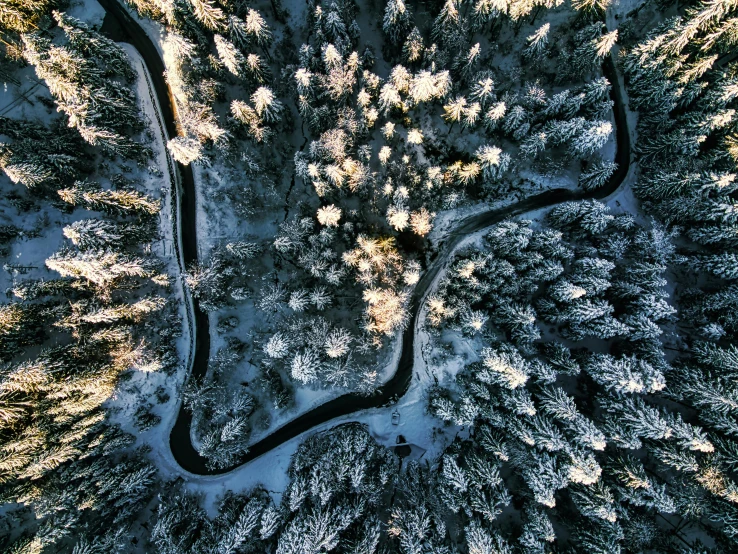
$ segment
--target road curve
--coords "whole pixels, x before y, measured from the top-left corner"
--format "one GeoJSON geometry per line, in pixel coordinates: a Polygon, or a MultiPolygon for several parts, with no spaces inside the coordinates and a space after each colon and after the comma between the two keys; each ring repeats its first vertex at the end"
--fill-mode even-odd
{"type": "MultiPolygon", "coordinates": [[[[347,394],[325,403],[293,419],[250,447],[249,451],[237,464],[217,470],[209,469],[205,460],[193,446],[190,437],[191,415],[180,405],[178,417],[170,435],[170,447],[174,458],[183,470],[197,475],[215,475],[229,472],[311,429],[332,419],[363,410],[392,404],[406,393],[412,380],[413,370],[415,330],[422,301],[452,250],[468,235],[511,217],[567,201],[605,198],[618,190],[629,172],[631,159],[630,135],[618,76],[611,56],[603,61],[603,72],[612,85],[610,94],[613,101],[617,144],[615,158],[618,168],[605,186],[591,192],[582,192],[559,188],[540,193],[507,207],[486,211],[465,219],[453,230],[415,288],[410,300],[411,318],[402,338],[402,351],[396,372],[391,379],[370,396],[347,394]]],[[[154,88],[164,115],[166,129],[169,137],[176,136],[176,120],[169,89],[163,76],[164,65],[158,51],[138,22],[115,0],[98,0],[112,20],[106,26],[113,39],[129,42],[139,51],[153,80],[154,88]]],[[[195,190],[191,167],[177,164],[182,179],[183,191],[181,202],[181,229],[184,260],[187,265],[197,261],[195,190]]],[[[197,300],[193,298],[195,317],[195,352],[189,378],[205,376],[209,355],[210,340],[208,315],[199,308],[197,300]]]]}

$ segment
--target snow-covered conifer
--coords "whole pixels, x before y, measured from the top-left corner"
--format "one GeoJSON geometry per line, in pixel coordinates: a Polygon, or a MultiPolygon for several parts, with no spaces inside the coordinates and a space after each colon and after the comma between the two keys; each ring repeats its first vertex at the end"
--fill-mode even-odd
{"type": "Polygon", "coordinates": [[[442,99],[447,95],[451,87],[451,80],[447,70],[437,73],[432,73],[428,71],[421,71],[412,77],[409,90],[410,96],[415,103],[428,102],[435,99],[442,99]]]}
{"type": "Polygon", "coordinates": [[[414,233],[423,236],[427,235],[432,230],[432,221],[436,214],[429,212],[424,206],[417,211],[413,211],[410,215],[410,226],[414,233]]]}
{"type": "Polygon", "coordinates": [[[475,83],[471,86],[470,93],[470,98],[474,101],[478,102],[481,108],[484,109],[493,102],[495,98],[494,87],[494,82],[490,76],[484,76],[477,79],[475,83]]]}
{"type": "Polygon", "coordinates": [[[612,0],[574,0],[572,3],[572,7],[576,10],[580,11],[589,12],[597,11],[604,12],[609,6],[612,0]]]}
{"type": "Polygon", "coordinates": [[[88,250],[90,251],[73,253],[65,251],[58,252],[46,260],[46,264],[49,269],[59,272],[63,276],[82,277],[99,286],[104,287],[116,279],[123,276],[136,277],[149,277],[154,274],[155,262],[108,250],[88,250]]]}
{"type": "Polygon", "coordinates": [[[410,221],[410,212],[405,206],[399,205],[391,205],[387,211],[387,221],[396,231],[402,231],[406,229],[410,221]]]}
{"type": "Polygon", "coordinates": [[[167,144],[169,150],[175,160],[184,165],[188,165],[192,163],[199,163],[205,165],[206,160],[202,146],[199,141],[193,138],[189,137],[178,136],[170,140],[167,144]]]}
{"type": "Polygon", "coordinates": [[[541,56],[545,51],[548,45],[548,36],[550,29],[550,23],[545,23],[538,28],[533,34],[527,37],[528,44],[524,51],[524,56],[535,59],[541,56]]]}
{"type": "MultiPolygon", "coordinates": [[[[89,219],[76,221],[63,229],[64,236],[71,240],[74,245],[83,250],[111,247],[115,247],[124,236],[130,236],[127,231],[126,226],[103,220],[89,219]]],[[[135,226],[132,230],[135,232],[135,226]]]]}
{"type": "Polygon", "coordinates": [[[261,86],[252,94],[251,99],[257,115],[267,122],[274,122],[281,120],[281,113],[284,108],[283,104],[275,98],[274,94],[269,87],[261,86]]]}
{"type": "Polygon", "coordinates": [[[241,74],[241,68],[244,64],[245,60],[240,51],[229,41],[217,33],[214,38],[216,47],[220,60],[233,75],[238,76],[241,74]]]}
{"type": "Polygon", "coordinates": [[[403,47],[403,56],[406,62],[411,63],[417,62],[421,60],[425,48],[422,35],[417,27],[415,26],[405,41],[403,47]]]}
{"type": "Polygon", "coordinates": [[[326,354],[331,358],[337,358],[343,356],[348,353],[350,344],[352,340],[351,334],[346,330],[342,328],[337,328],[332,330],[326,338],[324,346],[326,354]]]}
{"type": "Polygon", "coordinates": [[[225,29],[226,17],[223,11],[211,0],[188,0],[195,16],[205,27],[214,32],[220,32],[225,29]]]}
{"type": "Polygon", "coordinates": [[[508,388],[513,389],[525,384],[529,378],[525,360],[521,357],[519,353],[513,349],[498,350],[487,347],[482,350],[481,355],[483,365],[486,371],[478,376],[480,380],[492,383],[498,383],[508,388]]]}
{"type": "Polygon", "coordinates": [[[483,172],[485,180],[492,181],[497,179],[499,175],[499,170],[501,158],[502,150],[496,146],[484,145],[476,149],[475,157],[479,162],[483,172]]]}
{"type": "Polygon", "coordinates": [[[290,343],[286,336],[282,332],[277,332],[269,338],[267,342],[264,346],[264,352],[271,358],[279,359],[284,357],[288,354],[290,343]]]}
{"type": "Polygon", "coordinates": [[[382,28],[391,43],[397,46],[407,37],[412,25],[412,17],[408,8],[403,0],[388,0],[385,7],[382,28]]]}
{"type": "Polygon", "coordinates": [[[486,128],[490,131],[494,131],[502,123],[507,112],[507,106],[505,102],[497,102],[490,107],[485,114],[484,121],[486,128]]]}
{"type": "Polygon", "coordinates": [[[491,533],[476,523],[473,523],[465,529],[468,552],[471,554],[512,554],[513,550],[505,540],[505,539],[498,534],[493,532],[491,533]]]}
{"type": "Polygon", "coordinates": [[[266,46],[272,41],[272,34],[267,25],[264,19],[258,11],[252,8],[249,8],[244,19],[246,32],[255,43],[261,46],[266,46]]]}
{"type": "Polygon", "coordinates": [[[304,384],[308,384],[317,378],[317,372],[320,367],[320,361],[318,353],[310,348],[296,353],[290,363],[291,374],[293,378],[304,384]]]}
{"type": "Polygon", "coordinates": [[[317,218],[320,224],[329,227],[337,227],[342,214],[341,209],[332,204],[331,205],[325,206],[318,209],[317,218]]]}
{"type": "Polygon", "coordinates": [[[304,289],[300,289],[291,293],[288,303],[289,308],[296,312],[302,312],[307,308],[309,301],[308,295],[308,291],[304,289]]]}
{"type": "Polygon", "coordinates": [[[332,301],[332,297],[325,287],[320,286],[315,288],[311,292],[309,296],[310,302],[315,306],[317,310],[323,310],[331,305],[332,301]]]}
{"type": "Polygon", "coordinates": [[[588,191],[596,189],[604,186],[616,170],[618,166],[616,163],[603,160],[600,160],[591,166],[587,171],[582,173],[579,178],[579,184],[584,190],[588,191]]]}
{"type": "Polygon", "coordinates": [[[229,253],[238,259],[243,260],[252,259],[261,253],[261,247],[256,243],[244,241],[228,242],[225,248],[229,253]]]}
{"type": "Polygon", "coordinates": [[[592,154],[603,147],[612,133],[612,124],[608,121],[593,121],[580,134],[572,139],[570,146],[573,155],[584,157],[592,154]]]}

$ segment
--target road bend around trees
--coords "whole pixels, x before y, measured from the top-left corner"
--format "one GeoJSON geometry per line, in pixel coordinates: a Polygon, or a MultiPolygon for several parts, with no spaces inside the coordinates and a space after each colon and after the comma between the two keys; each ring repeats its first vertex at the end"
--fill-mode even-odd
{"type": "MultiPolygon", "coordinates": [[[[183,408],[181,400],[177,419],[170,434],[170,446],[173,457],[183,470],[197,475],[215,475],[229,472],[315,427],[336,418],[363,410],[392,405],[408,391],[413,375],[415,332],[422,303],[432,284],[456,246],[467,236],[504,220],[530,211],[552,207],[566,201],[604,198],[618,191],[629,171],[631,152],[630,137],[618,76],[612,58],[607,56],[602,67],[604,75],[611,83],[611,97],[613,101],[617,144],[615,158],[618,167],[606,185],[593,191],[582,192],[561,188],[553,189],[533,196],[507,207],[486,211],[464,219],[450,232],[414,290],[410,300],[410,322],[403,334],[401,355],[394,376],[371,395],[347,394],[325,403],[295,418],[253,445],[239,463],[218,470],[208,469],[205,459],[193,446],[190,433],[192,415],[183,408]]],[[[165,68],[160,54],[138,22],[115,0],[98,0],[107,13],[104,29],[115,40],[129,42],[139,51],[151,76],[164,119],[164,126],[169,137],[176,136],[176,121],[172,97],[163,75],[165,68]]],[[[176,164],[181,177],[182,195],[178,203],[183,260],[187,266],[197,261],[196,208],[193,173],[190,167],[176,164]]],[[[194,354],[192,358],[189,379],[200,378],[206,374],[210,347],[209,322],[208,315],[200,309],[196,299],[192,299],[194,310],[194,354]]]]}

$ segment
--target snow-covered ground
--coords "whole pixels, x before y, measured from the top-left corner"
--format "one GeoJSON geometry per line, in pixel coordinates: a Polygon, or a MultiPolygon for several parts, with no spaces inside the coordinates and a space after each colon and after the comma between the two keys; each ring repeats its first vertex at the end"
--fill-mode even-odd
{"type": "Polygon", "coordinates": [[[151,446],[156,457],[163,455],[171,456],[169,449],[169,434],[177,416],[181,397],[181,389],[193,355],[192,346],[191,299],[185,290],[181,275],[181,261],[177,255],[181,248],[175,248],[175,241],[180,242],[180,230],[175,228],[172,215],[178,212],[178,196],[173,193],[180,184],[171,180],[173,174],[177,179],[177,173],[168,170],[171,164],[165,144],[167,139],[159,106],[145,64],[136,49],[130,45],[121,43],[131,60],[132,66],[137,73],[136,94],[142,114],[153,139],[149,144],[153,152],[152,166],[157,170],[143,171],[137,176],[143,192],[162,201],[159,222],[160,240],[152,244],[152,252],[165,262],[166,273],[171,277],[171,295],[182,322],[182,335],[176,340],[181,362],[177,373],[171,376],[161,373],[134,371],[133,377],[126,382],[125,389],[136,390],[140,396],[153,402],[155,389],[163,386],[170,399],[164,404],[151,410],[162,418],[161,424],[143,432],[133,429],[133,415],[138,403],[127,395],[119,395],[110,404],[119,409],[114,418],[125,429],[137,435],[140,441],[151,446]]]}

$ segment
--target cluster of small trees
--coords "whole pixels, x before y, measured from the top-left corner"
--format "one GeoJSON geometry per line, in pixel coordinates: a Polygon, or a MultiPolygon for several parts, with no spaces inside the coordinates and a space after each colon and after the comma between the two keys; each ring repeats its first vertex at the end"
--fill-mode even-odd
{"type": "MultiPolygon", "coordinates": [[[[256,7],[200,0],[173,5],[158,0],[133,0],[132,6],[167,25],[167,77],[177,104],[181,135],[170,142],[170,149],[178,161],[210,164],[218,158],[204,154],[209,143],[235,164],[238,150],[259,152],[285,134],[296,107],[307,142],[294,155],[295,174],[312,194],[313,215],[302,205],[300,214],[281,225],[274,243],[279,282],[261,287],[259,307],[283,314],[314,311],[329,319],[352,315],[360,299],[364,304],[363,330],[354,337],[358,344],[380,346],[406,324],[408,295],[420,276],[420,266],[404,253],[397,240],[413,233],[417,245],[431,232],[437,211],[458,206],[465,198],[497,195],[515,162],[538,164],[557,156],[565,164],[589,158],[593,159],[582,179],[583,188],[602,187],[616,166],[595,156],[611,136],[609,82],[596,76],[598,64],[608,53],[618,33],[604,33],[601,24],[576,24],[580,31],[570,44],[576,55],[559,59],[571,80],[585,76],[588,82],[549,97],[538,83],[501,82],[489,68],[494,52],[488,40],[498,38],[509,21],[519,24],[536,8],[554,8],[555,4],[533,3],[445,2],[434,20],[418,27],[410,7],[400,0],[388,2],[384,7],[382,55],[391,67],[387,76],[377,74],[376,51],[357,23],[360,6],[352,0],[308,4],[304,42],[295,55],[281,57],[272,40],[286,28],[275,34],[256,7]],[[285,281],[280,262],[286,260],[304,270],[298,287],[285,281]],[[463,154],[448,143],[464,134],[475,135],[474,153],[463,154]],[[231,119],[222,125],[216,114],[219,102],[228,110],[231,119]],[[348,275],[354,276],[358,287],[349,285],[348,275]],[[445,140],[437,126],[448,130],[445,140]],[[341,285],[342,295],[333,293],[341,285]]],[[[204,308],[214,311],[224,306],[234,269],[220,265],[217,253],[208,264],[192,271],[190,281],[204,308]]],[[[528,42],[525,60],[548,57],[550,23],[543,25],[528,42]]],[[[341,320],[351,334],[359,330],[341,320]]],[[[589,4],[576,9],[594,10],[589,4]]]]}
{"type": "Polygon", "coordinates": [[[54,121],[49,127],[25,121],[18,121],[3,117],[0,121],[0,130],[13,142],[4,142],[0,147],[0,167],[13,183],[23,185],[31,195],[42,197],[55,196],[57,190],[71,186],[74,180],[91,169],[89,154],[85,152],[82,140],[77,132],[71,129],[58,120],[54,121]]]}
{"type": "MultiPolygon", "coordinates": [[[[516,148],[518,160],[558,156],[567,161],[592,158],[611,136],[609,81],[596,77],[585,85],[548,96],[538,84],[504,83],[505,92],[498,91],[494,73],[482,66],[493,57],[475,39],[498,34],[505,17],[517,22],[536,6],[532,3],[526,8],[480,2],[445,2],[433,24],[425,32],[415,26],[411,8],[401,0],[392,0],[385,5],[383,55],[392,65],[386,78],[374,73],[375,52],[363,47],[354,2],[314,3],[309,14],[309,40],[299,49],[298,64],[292,72],[295,104],[314,139],[295,155],[296,174],[322,199],[317,218],[325,227],[339,227],[358,198],[368,204],[356,217],[347,218],[355,229],[367,222],[383,231],[345,236],[343,260],[356,271],[366,304],[367,330],[376,337],[394,332],[404,324],[405,293],[395,285],[378,290],[373,285],[371,264],[393,267],[375,246],[371,262],[363,251],[365,244],[386,244],[385,237],[410,232],[424,238],[431,230],[437,210],[456,206],[465,195],[479,195],[480,188],[492,192],[511,168],[516,148]],[[479,136],[481,144],[471,156],[458,156],[432,125],[437,121],[451,132],[458,123],[462,133],[479,136]]],[[[561,59],[571,76],[592,75],[615,42],[617,32],[603,34],[602,24],[587,25],[574,39],[575,56],[561,59]]],[[[586,189],[601,187],[617,168],[614,163],[595,159],[580,180],[586,189]]],[[[530,39],[529,56],[543,56],[549,24],[530,39]]],[[[310,255],[310,269],[333,262],[310,255]]],[[[397,265],[412,267],[398,251],[397,265]]]]}
{"type": "Polygon", "coordinates": [[[164,56],[167,67],[166,76],[176,105],[180,134],[169,141],[168,147],[174,158],[182,164],[211,165],[214,152],[233,153],[246,148],[233,139],[246,137],[255,144],[271,148],[276,132],[289,129],[289,118],[283,121],[285,109],[274,90],[274,76],[271,49],[273,41],[272,32],[259,10],[241,3],[218,4],[210,0],[197,0],[173,3],[159,0],[130,0],[130,4],[141,14],[157,19],[168,28],[164,56]],[[225,101],[234,89],[225,85],[236,85],[235,98],[230,99],[230,117],[225,122],[217,115],[216,104],[225,101]]]}
{"type": "Polygon", "coordinates": [[[157,522],[152,531],[151,542],[161,553],[231,552],[265,548],[280,554],[315,553],[335,550],[345,544],[352,544],[360,552],[375,552],[384,532],[381,514],[388,508],[388,492],[397,478],[398,460],[390,451],[378,445],[362,427],[354,424],[342,426],[325,433],[311,436],[294,453],[289,470],[290,482],[279,505],[275,506],[262,488],[238,496],[228,492],[220,502],[218,515],[213,521],[207,517],[196,496],[179,489],[161,497],[157,522]]]}
{"type": "Polygon", "coordinates": [[[252,293],[249,281],[254,273],[254,264],[253,260],[261,254],[262,249],[257,243],[248,241],[233,241],[217,247],[212,251],[207,261],[191,267],[186,276],[186,281],[195,298],[199,300],[199,307],[207,312],[213,312],[225,306],[229,299],[240,301],[250,297],[252,293]]]}
{"type": "Polygon", "coordinates": [[[251,417],[256,407],[256,399],[241,387],[232,387],[228,380],[234,369],[244,358],[245,344],[231,337],[226,347],[220,349],[209,361],[209,372],[203,382],[188,382],[183,399],[184,407],[193,414],[193,430],[197,439],[197,451],[207,459],[208,466],[215,469],[232,466],[248,451],[248,442],[252,427],[251,417]]]}
{"type": "Polygon", "coordinates": [[[270,541],[280,524],[280,513],[274,506],[266,491],[262,489],[256,489],[247,494],[234,494],[229,492],[220,500],[218,516],[211,520],[201,505],[201,498],[184,490],[179,486],[172,484],[159,498],[157,522],[151,530],[150,545],[163,554],[219,552],[239,552],[261,544],[262,541],[270,541]]]}
{"type": "Polygon", "coordinates": [[[290,376],[292,380],[301,385],[318,385],[322,387],[349,387],[367,392],[372,391],[376,385],[377,371],[364,365],[364,356],[355,352],[359,339],[347,329],[334,325],[322,317],[297,317],[283,321],[276,333],[270,335],[262,347],[265,357],[261,363],[264,368],[280,370],[290,376]]]}

